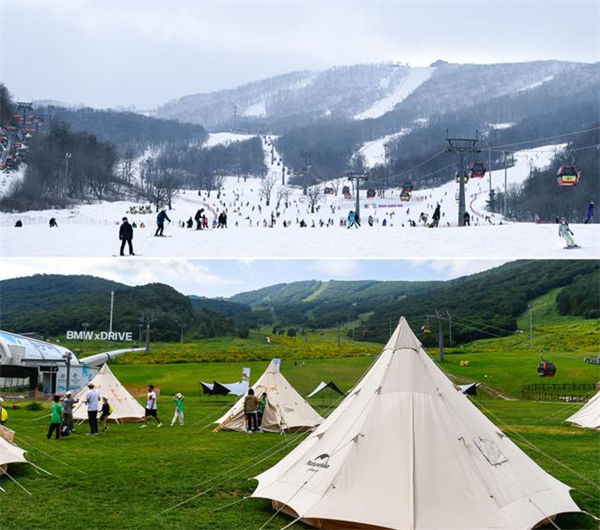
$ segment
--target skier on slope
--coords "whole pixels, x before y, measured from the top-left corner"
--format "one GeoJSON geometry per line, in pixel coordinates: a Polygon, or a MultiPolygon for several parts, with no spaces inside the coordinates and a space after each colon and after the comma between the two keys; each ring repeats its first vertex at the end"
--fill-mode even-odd
{"type": "Polygon", "coordinates": [[[567,249],[573,248],[577,248],[579,247],[575,242],[573,238],[573,233],[569,227],[565,217],[561,217],[559,224],[559,236],[565,239],[567,249]]]}
{"type": "Polygon", "coordinates": [[[591,201],[590,202],[587,209],[587,213],[585,221],[585,225],[591,222],[593,222],[594,214],[594,203],[595,202],[591,201]]]}
{"type": "Polygon", "coordinates": [[[122,217],[122,223],[119,230],[119,239],[121,240],[120,255],[124,257],[124,251],[126,243],[127,243],[129,250],[129,255],[135,255],[133,251],[132,241],[133,237],[133,227],[128,221],[127,217],[122,217]]]}
{"type": "Polygon", "coordinates": [[[432,216],[432,221],[429,227],[438,227],[439,221],[441,216],[441,212],[440,210],[441,208],[439,203],[437,203],[436,207],[432,216]]]}
{"type": "Polygon", "coordinates": [[[202,208],[196,212],[194,219],[196,222],[196,230],[202,230],[202,220],[204,209],[202,208]]]}
{"type": "Polygon", "coordinates": [[[157,216],[157,229],[154,235],[155,236],[163,236],[164,226],[164,224],[165,220],[171,222],[171,221],[167,215],[166,210],[162,209],[157,216]]]}

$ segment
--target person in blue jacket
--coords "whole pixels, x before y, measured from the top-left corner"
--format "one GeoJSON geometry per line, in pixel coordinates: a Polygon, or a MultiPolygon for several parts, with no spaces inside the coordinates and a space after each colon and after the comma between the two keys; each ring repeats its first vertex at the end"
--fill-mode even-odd
{"type": "Polygon", "coordinates": [[[585,223],[586,224],[590,222],[593,222],[594,214],[594,202],[590,201],[589,205],[588,205],[586,218],[585,223]]]}
{"type": "Polygon", "coordinates": [[[154,235],[157,236],[163,236],[163,233],[165,220],[171,222],[171,221],[167,215],[166,210],[162,209],[157,216],[157,229],[154,235]]]}

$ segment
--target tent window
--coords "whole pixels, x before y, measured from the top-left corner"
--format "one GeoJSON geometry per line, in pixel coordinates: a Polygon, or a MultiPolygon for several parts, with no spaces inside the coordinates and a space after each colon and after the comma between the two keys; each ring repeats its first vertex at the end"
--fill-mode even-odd
{"type": "Polygon", "coordinates": [[[509,460],[501,451],[497,444],[487,435],[473,437],[473,441],[477,447],[491,465],[499,465],[509,460]]]}

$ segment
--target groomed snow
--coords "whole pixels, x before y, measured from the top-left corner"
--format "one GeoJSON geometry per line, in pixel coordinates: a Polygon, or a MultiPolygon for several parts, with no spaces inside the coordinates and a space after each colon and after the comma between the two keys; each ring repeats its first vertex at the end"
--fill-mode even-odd
{"type": "Polygon", "coordinates": [[[394,88],[393,92],[384,98],[376,102],[369,108],[354,116],[355,120],[373,119],[377,118],[391,111],[396,105],[400,103],[426,81],[430,78],[435,68],[429,67],[415,67],[410,69],[408,75],[394,88]]]}
{"type": "Polygon", "coordinates": [[[364,143],[356,153],[356,155],[361,155],[363,156],[366,167],[373,167],[376,165],[385,163],[385,145],[392,140],[410,133],[410,129],[406,128],[397,133],[390,134],[374,140],[364,143]]]}
{"type": "Polygon", "coordinates": [[[217,132],[215,133],[210,133],[208,139],[202,146],[206,148],[211,148],[221,144],[228,145],[234,142],[247,140],[252,138],[257,135],[226,132],[217,132]]]}
{"type": "Polygon", "coordinates": [[[507,129],[512,127],[516,124],[512,122],[506,122],[502,123],[489,123],[489,126],[493,129],[498,130],[502,130],[507,129]]]}
{"type": "MultiPolygon", "coordinates": [[[[291,188],[288,209],[281,205],[275,227],[267,228],[281,187],[282,167],[279,154],[264,144],[268,175],[276,181],[270,208],[260,198],[261,179],[226,177],[221,195],[187,190],[178,195],[169,214],[172,221],[166,228],[167,238],[153,238],[156,214],[128,214],[132,202],[100,203],[80,206],[71,210],[51,210],[2,215],[0,222],[1,251],[3,256],[111,256],[119,253],[118,229],[121,217],[126,215],[141,228],[135,229],[134,250],[143,257],[280,258],[364,258],[523,258],[596,258],[600,256],[600,225],[570,224],[581,249],[565,250],[555,224],[503,223],[501,217],[485,214],[488,186],[488,179],[472,179],[467,185],[467,209],[472,213],[472,227],[456,228],[458,210],[455,198],[457,185],[451,182],[437,188],[415,191],[409,203],[400,202],[398,189],[388,190],[385,197],[366,198],[366,192],[361,192],[361,218],[364,226],[356,230],[340,226],[340,222],[354,206],[354,201],[345,199],[340,195],[325,195],[314,215],[310,213],[307,199],[299,188],[291,188]],[[207,210],[210,222],[219,210],[227,209],[229,228],[198,231],[180,227],[180,223],[193,216],[201,206],[207,210]],[[437,202],[441,205],[442,217],[439,228],[409,227],[409,218],[417,222],[421,211],[431,216],[437,202]],[[51,216],[57,219],[59,227],[50,229],[47,222],[51,216]],[[23,228],[13,228],[17,218],[24,222],[23,228]],[[331,219],[334,225],[319,227],[321,219],[325,224],[331,219]],[[304,219],[308,226],[302,229],[297,222],[304,219]],[[373,216],[374,227],[368,226],[368,216],[373,216]],[[292,225],[283,228],[284,220],[292,225]]],[[[531,166],[544,167],[553,158],[554,145],[516,154],[516,165],[508,170],[508,185],[521,183],[528,175],[531,166]]],[[[504,171],[495,171],[492,176],[494,188],[504,185],[504,171]]]]}

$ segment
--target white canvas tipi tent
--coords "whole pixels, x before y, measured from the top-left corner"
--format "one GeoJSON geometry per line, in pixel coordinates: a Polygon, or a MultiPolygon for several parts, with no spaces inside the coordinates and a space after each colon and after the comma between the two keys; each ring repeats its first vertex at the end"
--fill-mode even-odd
{"type": "Polygon", "coordinates": [[[600,429],[600,390],[577,412],[565,420],[566,421],[584,428],[596,429],[600,429]]]}
{"type": "Polygon", "coordinates": [[[364,377],[327,419],[297,447],[277,464],[257,477],[259,484],[252,496],[271,499],[275,508],[318,528],[379,527],[398,529],[452,528],[457,529],[528,529],[558,513],[580,511],[569,495],[569,487],[550,476],[513,443],[462,394],[427,355],[405,319],[401,321],[381,354],[364,377]]]}
{"type": "MultiPolygon", "coordinates": [[[[257,397],[261,396],[263,392],[267,392],[267,404],[261,426],[262,431],[274,432],[309,430],[320,424],[324,420],[291,385],[280,372],[278,360],[273,359],[265,371],[252,387],[257,397]]],[[[243,407],[245,396],[242,396],[229,411],[216,421],[218,425],[215,430],[226,430],[245,431],[245,420],[243,407]]]]}
{"type": "MultiPolygon", "coordinates": [[[[114,375],[106,363],[104,364],[92,381],[101,398],[104,396],[108,398],[109,403],[112,407],[113,411],[108,419],[117,422],[128,422],[143,421],[145,410],[129,392],[125,388],[114,375]]],[[[89,388],[85,387],[77,393],[74,399],[79,400],[73,409],[73,416],[75,421],[88,421],[87,408],[85,401],[85,395],[89,388]]]]}

